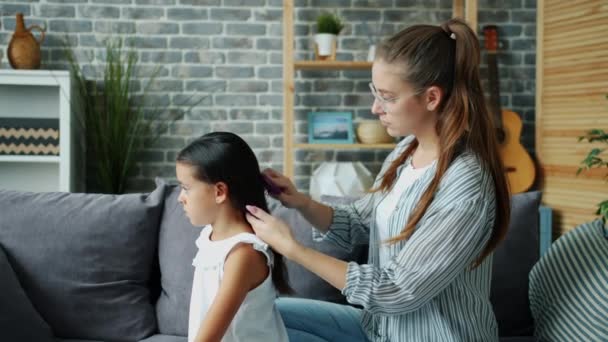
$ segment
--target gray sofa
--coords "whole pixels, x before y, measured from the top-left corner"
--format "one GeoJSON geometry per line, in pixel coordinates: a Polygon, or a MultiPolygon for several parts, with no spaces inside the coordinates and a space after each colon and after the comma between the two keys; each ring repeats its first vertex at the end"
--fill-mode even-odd
{"type": "MultiPolygon", "coordinates": [[[[200,230],[191,226],[177,202],[178,188],[159,182],[158,187],[150,194],[109,195],[57,193],[24,193],[0,190],[0,340],[8,342],[35,341],[117,341],[186,342],[189,298],[193,271],[191,262],[196,250],[194,242],[200,230]]],[[[527,275],[539,255],[538,219],[539,193],[514,196],[513,222],[508,238],[495,255],[495,269],[492,296],[501,331],[502,341],[531,341],[533,325],[527,302],[527,275]]],[[[339,258],[366,262],[366,246],[359,246],[349,253],[322,242],[313,242],[307,223],[295,211],[282,207],[275,202],[271,205],[273,213],[288,221],[296,230],[296,237],[304,243],[339,258]]],[[[338,291],[297,265],[289,263],[290,280],[298,296],[340,302],[345,301],[338,291]]]]}

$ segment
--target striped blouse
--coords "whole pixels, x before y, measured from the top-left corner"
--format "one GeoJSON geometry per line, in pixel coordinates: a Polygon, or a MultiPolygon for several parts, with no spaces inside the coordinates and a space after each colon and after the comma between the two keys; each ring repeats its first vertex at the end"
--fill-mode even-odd
{"type": "MultiPolygon", "coordinates": [[[[392,256],[385,267],[379,268],[379,249],[381,241],[376,240],[375,211],[385,192],[370,193],[352,204],[334,207],[333,221],[326,234],[313,230],[314,239],[326,239],[347,250],[358,244],[369,244],[369,264],[348,263],[346,284],[342,292],[349,303],[363,306],[362,326],[371,341],[498,341],[497,324],[489,298],[490,292],[492,257],[487,257],[479,267],[472,269],[472,265],[490,239],[495,217],[495,197],[493,180],[489,172],[484,171],[478,158],[469,152],[464,152],[454,160],[443,177],[432,202],[410,238],[390,246],[392,256]]],[[[389,219],[389,229],[391,236],[397,235],[404,227],[411,213],[436,172],[437,162],[430,169],[405,190],[389,219]]],[[[378,186],[385,171],[414,138],[409,136],[401,141],[386,159],[374,184],[378,186]]],[[[399,170],[411,162],[411,157],[399,170]]]]}
{"type": "Polygon", "coordinates": [[[535,323],[535,335],[539,341],[608,341],[608,227],[600,219],[582,224],[564,235],[554,242],[548,251],[534,267],[530,273],[530,304],[535,323]]]}

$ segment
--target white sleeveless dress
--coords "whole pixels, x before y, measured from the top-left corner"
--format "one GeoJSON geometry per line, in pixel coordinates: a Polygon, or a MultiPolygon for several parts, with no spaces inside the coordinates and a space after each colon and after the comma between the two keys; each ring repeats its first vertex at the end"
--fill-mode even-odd
{"type": "MultiPolygon", "coordinates": [[[[223,276],[224,265],[226,257],[237,244],[248,243],[266,256],[268,267],[272,270],[273,260],[273,254],[269,247],[254,234],[246,233],[238,234],[230,238],[218,241],[211,241],[209,237],[213,228],[209,225],[204,227],[196,243],[198,251],[192,263],[195,268],[190,305],[189,321],[188,342],[193,342],[198,332],[199,328],[215,298],[220,286],[223,276]]],[[[268,277],[257,287],[248,293],[221,341],[226,342],[262,342],[275,341],[279,342],[288,341],[287,332],[279,312],[274,303],[278,295],[269,271],[268,277]]]]}

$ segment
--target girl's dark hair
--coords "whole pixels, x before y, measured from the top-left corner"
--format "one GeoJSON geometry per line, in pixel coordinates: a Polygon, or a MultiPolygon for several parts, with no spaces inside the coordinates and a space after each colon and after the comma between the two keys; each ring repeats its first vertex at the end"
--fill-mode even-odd
{"type": "MultiPolygon", "coordinates": [[[[439,26],[425,25],[411,26],[384,41],[379,45],[376,58],[388,63],[403,67],[403,72],[399,75],[402,80],[412,85],[419,94],[433,85],[442,89],[444,96],[438,110],[438,120],[435,129],[439,137],[440,153],[435,176],[400,234],[388,241],[393,242],[410,238],[432,201],[441,179],[451,163],[465,148],[476,154],[493,177],[495,187],[496,205],[495,225],[489,241],[473,266],[478,266],[496,247],[506,234],[510,217],[510,198],[504,167],[500,157],[499,147],[495,127],[487,109],[479,75],[480,49],[477,37],[465,22],[459,19],[452,19],[439,26]]],[[[414,151],[419,143],[415,139],[387,170],[378,190],[389,190],[396,178],[397,169],[414,151]]]]}
{"type": "MultiPolygon", "coordinates": [[[[229,193],[228,197],[232,206],[240,212],[245,221],[247,211],[245,205],[253,205],[268,212],[268,206],[266,201],[264,184],[257,159],[254,153],[245,141],[237,135],[229,132],[213,132],[204,135],[195,140],[179,152],[176,161],[194,167],[194,178],[200,181],[211,184],[222,182],[227,185],[229,193]]],[[[282,255],[274,251],[274,263],[272,269],[272,280],[279,293],[287,294],[293,292],[288,283],[286,266],[282,255]]]]}

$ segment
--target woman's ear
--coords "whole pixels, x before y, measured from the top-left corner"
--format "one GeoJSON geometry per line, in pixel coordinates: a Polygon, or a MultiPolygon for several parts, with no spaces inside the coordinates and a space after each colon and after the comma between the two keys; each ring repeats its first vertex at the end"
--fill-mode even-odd
{"type": "Polygon", "coordinates": [[[226,201],[228,197],[228,187],[226,183],[222,182],[219,182],[215,184],[215,199],[217,204],[220,204],[226,201]]]}
{"type": "Polygon", "coordinates": [[[441,102],[443,98],[443,92],[441,88],[437,86],[430,86],[427,90],[426,88],[424,100],[425,98],[426,109],[431,112],[435,111],[438,109],[441,102]]]}

